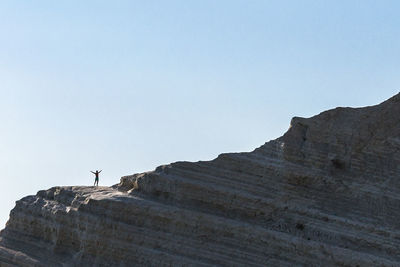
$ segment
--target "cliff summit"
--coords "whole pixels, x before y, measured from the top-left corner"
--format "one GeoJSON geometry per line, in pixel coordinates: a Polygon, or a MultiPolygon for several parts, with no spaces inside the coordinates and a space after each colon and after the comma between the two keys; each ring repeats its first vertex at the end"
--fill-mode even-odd
{"type": "Polygon", "coordinates": [[[335,108],[310,118],[293,117],[289,130],[281,137],[266,143],[252,152],[222,154],[212,161],[178,162],[158,167],[154,171],[122,177],[119,184],[109,187],[54,187],[17,201],[5,228],[0,235],[0,266],[400,266],[400,115],[400,93],[379,105],[361,108],[335,108]]]}

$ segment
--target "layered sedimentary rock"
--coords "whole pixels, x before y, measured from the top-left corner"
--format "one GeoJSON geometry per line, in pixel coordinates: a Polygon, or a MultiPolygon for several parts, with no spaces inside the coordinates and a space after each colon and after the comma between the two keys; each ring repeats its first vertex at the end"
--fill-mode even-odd
{"type": "Polygon", "coordinates": [[[6,227],[0,234],[0,266],[7,266],[239,266],[400,266],[400,94],[376,106],[361,108],[338,108],[324,112],[311,118],[293,118],[290,129],[281,137],[267,143],[251,152],[223,154],[211,161],[197,162],[180,162],[158,167],[155,171],[122,177],[120,183],[112,187],[55,187],[17,201],[6,227]]]}

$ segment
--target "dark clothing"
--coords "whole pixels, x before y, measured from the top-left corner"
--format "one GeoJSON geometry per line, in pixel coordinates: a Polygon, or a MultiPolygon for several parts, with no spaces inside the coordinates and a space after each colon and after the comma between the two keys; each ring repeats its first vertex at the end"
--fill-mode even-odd
{"type": "Polygon", "coordinates": [[[96,172],[91,171],[94,175],[95,173],[95,180],[94,185],[96,185],[96,183],[98,187],[99,178],[99,174],[101,171],[96,170],[96,172]]]}

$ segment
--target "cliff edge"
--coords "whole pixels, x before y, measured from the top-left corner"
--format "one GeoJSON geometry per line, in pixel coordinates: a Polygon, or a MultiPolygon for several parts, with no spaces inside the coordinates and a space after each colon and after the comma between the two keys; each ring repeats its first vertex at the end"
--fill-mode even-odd
{"type": "Polygon", "coordinates": [[[222,154],[212,161],[178,162],[159,167],[154,171],[122,177],[120,183],[111,187],[55,187],[17,201],[5,228],[0,234],[0,266],[400,266],[400,167],[400,93],[379,105],[361,108],[335,108],[310,118],[293,117],[289,130],[281,137],[266,143],[252,152],[222,154]]]}

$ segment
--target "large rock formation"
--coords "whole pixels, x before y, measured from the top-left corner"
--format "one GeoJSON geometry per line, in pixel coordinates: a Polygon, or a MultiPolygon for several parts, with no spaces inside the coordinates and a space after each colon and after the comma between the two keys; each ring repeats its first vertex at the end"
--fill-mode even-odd
{"type": "Polygon", "coordinates": [[[118,185],[111,187],[55,187],[18,201],[0,238],[0,266],[139,266],[347,266],[400,266],[400,94],[376,106],[361,108],[338,108],[324,112],[311,118],[293,118],[290,129],[284,136],[269,142],[249,153],[222,154],[214,160],[205,162],[179,162],[159,167],[155,171],[123,177],[118,185]]]}

